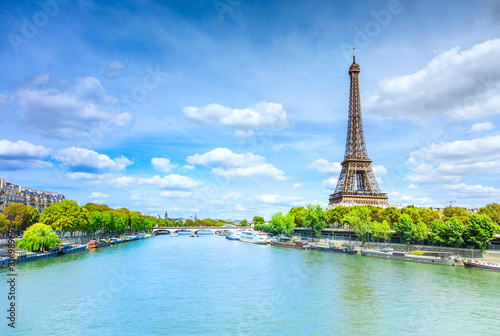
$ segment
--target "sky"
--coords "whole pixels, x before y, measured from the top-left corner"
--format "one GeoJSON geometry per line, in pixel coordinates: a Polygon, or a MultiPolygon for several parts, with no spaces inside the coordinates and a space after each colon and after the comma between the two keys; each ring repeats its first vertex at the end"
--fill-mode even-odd
{"type": "Polygon", "coordinates": [[[349,67],[352,62],[352,48],[356,48],[356,62],[361,66],[360,85],[364,129],[369,157],[382,191],[388,193],[390,204],[441,207],[451,205],[473,208],[500,201],[500,1],[431,0],[349,1],[250,1],[246,0],[152,1],[41,0],[37,1],[0,1],[0,178],[25,187],[58,192],[82,205],[92,202],[127,208],[151,215],[190,218],[250,219],[257,215],[268,219],[277,211],[287,212],[291,207],[318,204],[325,208],[337,182],[345,149],[349,100],[349,67]]]}

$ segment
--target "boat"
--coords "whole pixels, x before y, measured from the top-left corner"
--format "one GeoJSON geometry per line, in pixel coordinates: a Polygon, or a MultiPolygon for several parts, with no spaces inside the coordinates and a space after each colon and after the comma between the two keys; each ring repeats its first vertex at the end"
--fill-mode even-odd
{"type": "Polygon", "coordinates": [[[20,250],[16,251],[14,251],[14,258],[13,258],[15,263],[21,263],[26,262],[33,261],[37,259],[37,254],[33,252],[28,252],[20,250]]]}
{"type": "Polygon", "coordinates": [[[148,233],[144,235],[144,238],[148,238],[152,237],[152,235],[148,233]]]}
{"type": "Polygon", "coordinates": [[[240,240],[240,238],[241,232],[237,231],[230,231],[225,235],[226,239],[231,240],[240,240]]]}
{"type": "Polygon", "coordinates": [[[136,233],[135,236],[137,240],[144,239],[145,237],[145,235],[144,234],[140,234],[136,233]]]}
{"type": "Polygon", "coordinates": [[[0,257],[0,268],[8,267],[10,263],[11,258],[9,257],[0,257]]]}
{"type": "Polygon", "coordinates": [[[70,254],[78,252],[85,251],[87,248],[87,244],[79,244],[75,245],[69,244],[65,244],[60,248],[59,253],[62,254],[70,254]]]}
{"type": "Polygon", "coordinates": [[[196,233],[196,234],[201,235],[212,235],[214,234],[213,231],[206,229],[201,229],[203,230],[198,230],[196,233]]]}
{"type": "Polygon", "coordinates": [[[182,229],[176,232],[178,233],[176,234],[181,235],[191,235],[193,232],[190,230],[182,229]]]}
{"type": "Polygon", "coordinates": [[[114,238],[110,238],[111,243],[115,245],[118,244],[120,244],[126,242],[125,240],[119,238],[113,237],[114,238]]]}
{"type": "Polygon", "coordinates": [[[311,247],[307,242],[299,240],[297,241],[292,240],[292,238],[288,237],[277,237],[271,240],[271,245],[294,248],[303,249],[311,249],[311,247]]]}
{"type": "Polygon", "coordinates": [[[269,243],[269,238],[267,233],[256,231],[255,231],[246,230],[241,232],[241,235],[239,239],[242,242],[258,244],[265,244],[269,243]]]}
{"type": "Polygon", "coordinates": [[[485,270],[500,271],[500,264],[498,264],[486,261],[474,261],[473,259],[469,260],[465,259],[463,261],[465,267],[468,268],[475,268],[483,270],[485,270]]]}
{"type": "Polygon", "coordinates": [[[311,249],[324,251],[340,253],[351,254],[356,254],[357,252],[355,248],[354,247],[344,246],[331,245],[315,244],[311,244],[311,249]]]}
{"type": "Polygon", "coordinates": [[[90,249],[94,249],[109,246],[111,245],[111,241],[109,240],[108,240],[101,239],[96,241],[96,240],[89,242],[88,247],[90,249]]]}
{"type": "Polygon", "coordinates": [[[39,259],[49,258],[52,257],[56,257],[58,253],[57,251],[46,251],[48,252],[43,252],[35,254],[37,255],[36,257],[37,261],[39,259]]]}
{"type": "Polygon", "coordinates": [[[455,266],[457,261],[455,256],[452,256],[451,253],[443,252],[422,252],[425,254],[421,255],[414,254],[398,251],[390,251],[372,250],[362,249],[360,255],[365,256],[405,261],[416,262],[441,265],[455,266]]]}
{"type": "Polygon", "coordinates": [[[178,237],[178,234],[174,232],[170,234],[170,237],[178,237]]]}
{"type": "Polygon", "coordinates": [[[226,236],[227,234],[227,233],[223,231],[221,231],[217,232],[217,235],[220,236],[226,236]]]}
{"type": "Polygon", "coordinates": [[[125,236],[125,241],[129,242],[131,241],[138,240],[137,236],[127,236],[126,238],[125,236]]]}

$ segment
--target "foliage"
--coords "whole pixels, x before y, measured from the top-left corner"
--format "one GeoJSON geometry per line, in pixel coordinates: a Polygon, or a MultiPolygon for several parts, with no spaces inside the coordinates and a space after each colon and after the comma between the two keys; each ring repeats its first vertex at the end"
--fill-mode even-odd
{"type": "Polygon", "coordinates": [[[405,213],[401,215],[398,221],[394,227],[395,231],[398,233],[401,240],[403,244],[410,244],[412,240],[412,235],[414,230],[413,228],[414,224],[413,221],[409,215],[405,213]]]}
{"type": "Polygon", "coordinates": [[[23,204],[18,203],[14,203],[8,205],[4,211],[5,215],[11,224],[13,224],[17,230],[21,232],[25,230],[30,226],[38,222],[40,217],[39,211],[30,206],[26,206],[23,204]]]}
{"type": "Polygon", "coordinates": [[[264,224],[265,222],[264,218],[259,216],[254,216],[253,221],[254,225],[257,224],[264,224]]]}
{"type": "Polygon", "coordinates": [[[379,220],[386,220],[388,223],[390,227],[395,227],[394,226],[399,220],[400,215],[401,217],[401,210],[395,207],[388,207],[383,210],[379,220]]]}
{"type": "Polygon", "coordinates": [[[4,215],[0,213],[0,232],[4,233],[9,231],[10,226],[10,222],[5,215],[4,215]]]}
{"type": "Polygon", "coordinates": [[[383,220],[382,222],[374,222],[373,221],[371,234],[373,238],[378,239],[382,239],[386,242],[392,235],[392,230],[387,221],[383,220]]]}
{"type": "Polygon", "coordinates": [[[422,221],[418,221],[417,223],[412,226],[412,241],[415,242],[423,242],[428,236],[428,229],[427,225],[423,222],[422,221]]]}
{"type": "Polygon", "coordinates": [[[109,206],[102,204],[88,203],[83,207],[85,208],[90,212],[104,212],[111,211],[114,209],[109,208],[109,206]]]}
{"type": "Polygon", "coordinates": [[[417,223],[417,222],[421,221],[421,214],[418,208],[417,208],[413,205],[409,205],[402,209],[401,210],[401,214],[406,214],[411,218],[413,223],[417,223]]]}
{"type": "Polygon", "coordinates": [[[340,224],[342,223],[342,219],[350,212],[351,208],[346,206],[338,205],[332,209],[328,210],[325,212],[326,218],[328,224],[340,224]]]}
{"type": "Polygon", "coordinates": [[[314,206],[308,204],[306,214],[304,218],[304,226],[312,228],[316,237],[318,238],[321,237],[322,230],[326,224],[326,217],[324,212],[322,208],[318,205],[314,206]]]}
{"type": "Polygon", "coordinates": [[[438,243],[442,245],[446,243],[447,241],[447,232],[446,234],[447,226],[442,220],[438,219],[434,220],[431,224],[431,230],[430,237],[433,242],[438,243]]]}
{"type": "Polygon", "coordinates": [[[24,232],[24,236],[17,241],[17,245],[21,248],[27,251],[37,251],[48,250],[59,245],[61,243],[61,239],[56,235],[52,228],[48,225],[38,223],[31,226],[24,232]]]}
{"type": "Polygon", "coordinates": [[[468,210],[461,207],[448,207],[443,210],[443,219],[444,221],[448,221],[453,217],[463,224],[467,223],[471,215],[471,214],[468,210]]]}
{"type": "MultiPolygon", "coordinates": [[[[498,225],[500,225],[500,204],[496,203],[491,203],[493,204],[489,204],[484,207],[479,209],[478,214],[489,216],[492,221],[498,225]]],[[[497,231],[497,233],[500,233],[500,232],[497,231]]]]}
{"type": "Polygon", "coordinates": [[[271,224],[258,224],[254,225],[254,231],[260,231],[264,232],[273,233],[272,229],[271,224]]]}
{"type": "Polygon", "coordinates": [[[292,216],[292,218],[295,224],[295,226],[300,227],[304,225],[304,217],[306,213],[307,210],[303,207],[293,207],[289,210],[288,215],[292,216]]]}
{"type": "Polygon", "coordinates": [[[285,217],[280,211],[272,215],[272,219],[270,221],[270,225],[271,233],[278,234],[282,233],[289,237],[292,237],[296,225],[294,221],[294,215],[289,213],[285,217]]]}
{"type": "Polygon", "coordinates": [[[416,255],[424,255],[427,253],[419,250],[414,250],[416,251],[412,251],[411,254],[416,255]]]}
{"type": "Polygon", "coordinates": [[[357,206],[344,217],[342,221],[343,224],[348,225],[355,230],[356,235],[358,235],[363,243],[366,243],[369,234],[372,226],[371,211],[369,207],[365,206],[357,206]]]}
{"type": "Polygon", "coordinates": [[[75,201],[67,200],[62,200],[44,209],[40,218],[40,220],[43,224],[50,225],[55,230],[74,232],[75,231],[88,231],[88,229],[90,222],[89,214],[87,209],[79,206],[75,201]]]}
{"type": "Polygon", "coordinates": [[[194,222],[193,220],[188,218],[189,219],[186,219],[184,224],[186,225],[184,226],[194,226],[194,222]]]}
{"type": "Polygon", "coordinates": [[[245,219],[244,219],[240,221],[239,225],[242,226],[248,226],[248,221],[245,219]]]}
{"type": "Polygon", "coordinates": [[[468,221],[466,235],[469,241],[483,252],[485,251],[490,244],[491,240],[493,240],[495,232],[495,225],[491,218],[485,215],[473,214],[468,221]]]}
{"type": "Polygon", "coordinates": [[[446,224],[445,228],[446,240],[446,244],[453,247],[461,247],[464,243],[463,234],[465,229],[463,224],[453,217],[446,224]]]}
{"type": "Polygon", "coordinates": [[[430,228],[433,221],[440,218],[440,211],[432,209],[433,208],[421,208],[419,210],[421,221],[425,223],[428,228],[430,228]]]}

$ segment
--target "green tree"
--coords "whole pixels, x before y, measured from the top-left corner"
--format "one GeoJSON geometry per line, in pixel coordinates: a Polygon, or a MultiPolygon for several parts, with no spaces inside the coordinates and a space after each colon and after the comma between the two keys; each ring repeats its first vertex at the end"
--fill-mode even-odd
{"type": "Polygon", "coordinates": [[[468,221],[466,235],[469,241],[483,252],[486,250],[490,243],[494,238],[495,232],[495,225],[491,218],[485,215],[473,214],[468,221]]]}
{"type": "Polygon", "coordinates": [[[144,230],[144,222],[142,214],[136,211],[132,211],[130,214],[131,224],[131,226],[134,232],[144,230]]]}
{"type": "Polygon", "coordinates": [[[91,213],[96,211],[99,212],[106,212],[114,210],[110,208],[109,207],[109,206],[102,204],[88,203],[83,206],[87,209],[87,211],[91,212],[91,213]]]}
{"type": "Polygon", "coordinates": [[[90,217],[87,209],[79,206],[75,201],[67,200],[63,200],[44,209],[40,218],[40,220],[43,224],[50,225],[55,230],[64,232],[87,231],[90,224],[90,217]]]}
{"type": "Polygon", "coordinates": [[[38,223],[31,226],[24,232],[24,236],[17,241],[17,245],[21,248],[27,251],[37,251],[48,250],[59,245],[61,243],[61,239],[58,237],[50,226],[38,223]]]}
{"type": "Polygon", "coordinates": [[[442,220],[438,219],[434,220],[431,224],[431,230],[430,237],[433,242],[438,243],[441,245],[446,244],[447,240],[447,233],[446,235],[447,226],[442,220]]]}
{"type": "Polygon", "coordinates": [[[455,218],[453,217],[446,223],[445,228],[446,244],[453,247],[461,247],[464,243],[463,235],[465,228],[463,224],[455,218]]]}
{"type": "Polygon", "coordinates": [[[8,205],[5,210],[5,215],[10,222],[10,223],[14,225],[17,231],[21,232],[25,230],[30,226],[38,222],[40,217],[39,211],[30,206],[26,206],[22,204],[17,203],[13,203],[8,205]]]}
{"type": "Polygon", "coordinates": [[[342,223],[342,219],[350,212],[351,208],[345,206],[339,205],[331,209],[327,210],[325,213],[327,220],[328,224],[333,224],[333,225],[342,223]]]}
{"type": "Polygon", "coordinates": [[[107,212],[103,212],[103,218],[104,224],[103,228],[106,233],[116,232],[116,223],[117,217],[113,211],[105,211],[107,212]]]}
{"type": "Polygon", "coordinates": [[[412,238],[413,242],[420,242],[422,243],[428,236],[428,226],[422,221],[418,221],[417,223],[413,225],[412,230],[412,238]]]}
{"type": "Polygon", "coordinates": [[[489,216],[492,221],[498,225],[500,225],[500,204],[496,203],[491,203],[493,204],[489,204],[484,207],[479,209],[478,214],[489,216]]]}
{"type": "Polygon", "coordinates": [[[450,219],[454,217],[463,224],[467,223],[471,215],[471,213],[467,210],[461,207],[448,207],[443,210],[443,219],[445,222],[450,220],[450,219]]]}
{"type": "Polygon", "coordinates": [[[304,218],[306,211],[307,210],[303,207],[293,207],[289,210],[288,215],[291,215],[295,224],[295,226],[299,227],[303,226],[304,222],[304,218]]]}
{"type": "Polygon", "coordinates": [[[406,214],[411,218],[413,223],[417,223],[417,222],[421,221],[421,214],[420,210],[413,205],[409,205],[402,209],[401,210],[401,214],[406,214]]]}
{"type": "Polygon", "coordinates": [[[188,219],[185,220],[185,226],[194,226],[194,222],[193,220],[188,218],[188,219]]]}
{"type": "Polygon", "coordinates": [[[265,219],[262,217],[258,216],[254,216],[253,221],[254,225],[259,224],[263,224],[265,223],[265,219]]]}
{"type": "Polygon", "coordinates": [[[388,207],[383,210],[379,220],[386,220],[390,226],[390,227],[394,227],[399,220],[400,215],[401,217],[401,212],[398,208],[394,207],[388,207]]]}
{"type": "Polygon", "coordinates": [[[394,227],[394,230],[398,233],[401,240],[403,244],[407,244],[408,246],[411,242],[412,240],[412,235],[414,231],[413,227],[414,225],[413,221],[409,215],[405,213],[401,215],[397,223],[394,227]]]}
{"type": "Polygon", "coordinates": [[[422,209],[418,209],[420,216],[421,220],[426,224],[428,228],[430,228],[433,221],[439,219],[440,219],[440,212],[431,208],[420,208],[422,209]]]}
{"type": "Polygon", "coordinates": [[[359,236],[364,245],[366,242],[372,226],[371,211],[370,207],[364,206],[357,206],[344,217],[342,223],[349,226],[354,229],[357,236],[359,236]]]}
{"type": "Polygon", "coordinates": [[[5,233],[9,231],[10,227],[10,221],[8,220],[6,216],[0,213],[0,232],[5,233]]]}
{"type": "Polygon", "coordinates": [[[115,228],[117,232],[122,233],[128,228],[129,224],[129,215],[124,213],[116,212],[115,211],[116,219],[115,224],[115,228]]]}
{"type": "Polygon", "coordinates": [[[271,219],[269,222],[270,228],[272,233],[277,234],[279,234],[283,232],[285,224],[284,223],[284,217],[282,213],[281,212],[277,212],[277,213],[272,214],[271,219]]]}
{"type": "Polygon", "coordinates": [[[319,238],[321,237],[322,230],[326,225],[326,218],[325,214],[322,209],[319,205],[313,206],[309,204],[307,208],[306,214],[304,218],[304,226],[307,227],[312,228],[316,237],[319,238]]]}
{"type": "Polygon", "coordinates": [[[382,222],[373,222],[372,229],[372,237],[376,239],[382,239],[386,242],[392,235],[392,230],[387,221],[383,220],[382,222]]]}
{"type": "Polygon", "coordinates": [[[90,224],[87,228],[87,232],[94,233],[104,228],[105,224],[104,216],[102,212],[97,212],[97,211],[92,213],[92,218],[91,216],[90,224]]]}
{"type": "Polygon", "coordinates": [[[239,225],[242,226],[248,226],[248,221],[245,219],[244,219],[240,221],[239,225]]]}

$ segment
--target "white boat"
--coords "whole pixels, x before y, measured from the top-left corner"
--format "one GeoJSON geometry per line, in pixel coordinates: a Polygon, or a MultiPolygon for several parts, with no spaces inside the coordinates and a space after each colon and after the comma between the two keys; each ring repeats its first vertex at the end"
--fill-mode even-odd
{"type": "Polygon", "coordinates": [[[268,234],[263,232],[246,230],[242,232],[240,237],[240,241],[249,243],[260,244],[265,244],[269,243],[269,239],[268,234]]]}
{"type": "Polygon", "coordinates": [[[144,236],[144,238],[148,238],[152,237],[152,235],[148,233],[147,232],[144,236]]]}
{"type": "Polygon", "coordinates": [[[178,237],[178,234],[174,232],[175,233],[171,233],[170,236],[171,237],[178,237]]]}
{"type": "Polygon", "coordinates": [[[241,232],[239,231],[230,231],[225,235],[226,239],[231,240],[240,240],[241,232]]]}

